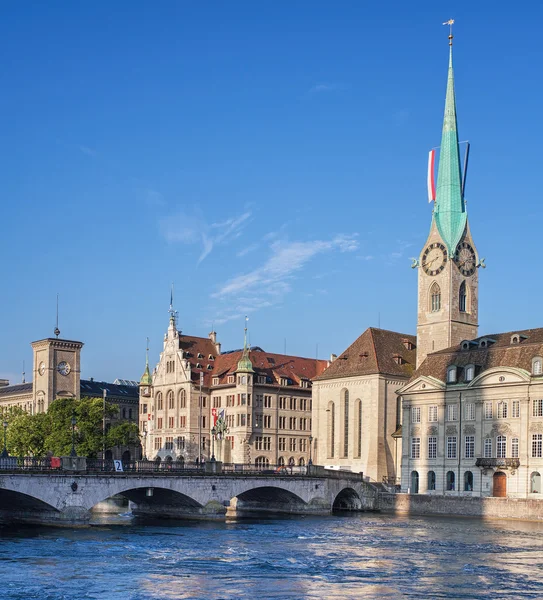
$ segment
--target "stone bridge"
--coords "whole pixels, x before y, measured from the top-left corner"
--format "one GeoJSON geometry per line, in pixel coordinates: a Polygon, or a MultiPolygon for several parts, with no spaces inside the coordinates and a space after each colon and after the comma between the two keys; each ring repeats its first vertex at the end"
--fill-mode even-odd
{"type": "Polygon", "coordinates": [[[93,507],[111,497],[120,495],[130,500],[134,515],[151,517],[215,519],[225,518],[227,512],[234,511],[237,516],[245,516],[259,512],[321,515],[331,513],[333,509],[358,511],[378,509],[378,491],[358,474],[333,472],[328,474],[322,468],[314,467],[311,475],[267,474],[248,475],[243,473],[183,475],[155,473],[113,473],[109,474],[53,473],[0,473],[0,521],[20,521],[38,523],[53,523],[69,525],[83,525],[89,521],[93,507]]]}

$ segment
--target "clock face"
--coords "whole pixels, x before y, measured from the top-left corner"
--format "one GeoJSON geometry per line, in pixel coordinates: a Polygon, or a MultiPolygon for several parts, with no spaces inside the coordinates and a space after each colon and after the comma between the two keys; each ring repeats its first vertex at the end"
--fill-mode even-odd
{"type": "Polygon", "coordinates": [[[474,250],[468,242],[461,242],[458,246],[455,255],[454,260],[460,271],[464,276],[468,277],[474,274],[476,267],[476,255],[474,250]]]}
{"type": "Polygon", "coordinates": [[[425,250],[422,257],[421,265],[425,273],[431,276],[435,276],[444,270],[447,259],[447,250],[443,244],[437,242],[428,246],[425,250]]]}
{"type": "Polygon", "coordinates": [[[69,374],[71,369],[70,365],[67,362],[63,361],[58,364],[57,369],[60,374],[65,376],[69,374]]]}
{"type": "Polygon", "coordinates": [[[45,372],[45,364],[44,362],[40,362],[38,370],[39,374],[43,376],[45,372]]]}

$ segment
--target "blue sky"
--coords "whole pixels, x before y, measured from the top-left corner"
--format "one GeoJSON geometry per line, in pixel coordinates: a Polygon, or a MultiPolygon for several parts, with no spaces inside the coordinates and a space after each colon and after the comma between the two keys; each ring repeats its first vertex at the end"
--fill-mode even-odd
{"type": "Polygon", "coordinates": [[[480,333],[543,326],[539,311],[542,202],[541,187],[542,92],[541,3],[467,2],[147,2],[123,2],[3,2],[0,8],[2,205],[0,325],[0,376],[19,382],[23,359],[31,373],[31,341],[53,335],[56,293],[60,293],[60,326],[62,337],[84,341],[82,375],[98,379],[139,378],[143,369],[146,337],[151,339],[151,361],[156,361],[167,325],[170,285],[173,280],[180,327],[186,334],[207,335],[213,323],[225,350],[242,345],[243,316],[248,313],[251,343],[272,351],[295,353],[323,358],[345,349],[368,325],[415,333],[417,279],[408,259],[419,254],[432,220],[425,190],[427,151],[440,143],[448,55],[446,19],[455,17],[455,72],[460,137],[472,142],[466,195],[471,227],[477,248],[489,267],[480,274],[480,333]]]}

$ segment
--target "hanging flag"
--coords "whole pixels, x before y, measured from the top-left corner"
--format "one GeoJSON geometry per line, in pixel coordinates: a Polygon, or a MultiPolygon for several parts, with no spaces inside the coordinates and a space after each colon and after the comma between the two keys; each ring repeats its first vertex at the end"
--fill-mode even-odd
{"type": "Polygon", "coordinates": [[[435,149],[429,151],[428,170],[428,177],[427,181],[428,191],[428,202],[435,201],[436,194],[435,185],[435,180],[434,176],[435,172],[435,149]]]}

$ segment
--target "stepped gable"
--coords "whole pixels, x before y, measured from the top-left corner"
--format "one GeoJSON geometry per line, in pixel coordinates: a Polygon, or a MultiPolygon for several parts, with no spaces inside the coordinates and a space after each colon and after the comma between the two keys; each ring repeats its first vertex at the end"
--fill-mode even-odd
{"type": "MultiPolygon", "coordinates": [[[[426,359],[414,373],[411,379],[412,381],[420,376],[430,376],[446,382],[448,367],[453,365],[462,368],[468,365],[475,365],[475,376],[488,369],[496,367],[513,367],[523,369],[528,372],[532,372],[532,359],[537,356],[543,357],[543,327],[534,329],[521,330],[481,336],[473,340],[468,349],[462,349],[462,343],[428,355],[426,359]],[[484,348],[479,345],[482,341],[486,342],[484,348]],[[519,341],[512,341],[515,337],[519,341]]],[[[461,373],[457,378],[458,383],[462,383],[461,373]]]]}
{"type": "Polygon", "coordinates": [[[416,355],[416,336],[375,328],[369,328],[337,358],[328,367],[323,374],[314,379],[323,380],[375,374],[383,374],[406,377],[410,377],[415,369],[416,355]]]}
{"type": "MultiPolygon", "coordinates": [[[[282,379],[290,380],[289,386],[300,387],[303,380],[310,380],[323,372],[326,367],[326,361],[300,357],[277,354],[266,352],[260,348],[254,348],[248,353],[256,376],[266,376],[266,383],[258,383],[258,385],[266,385],[275,386],[279,385],[282,379]]],[[[219,377],[219,385],[227,384],[227,376],[236,372],[239,360],[243,357],[243,350],[238,350],[226,353],[217,358],[213,377],[219,377]]]]}

